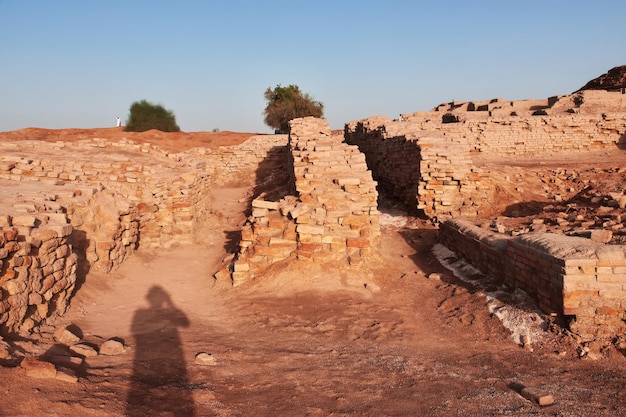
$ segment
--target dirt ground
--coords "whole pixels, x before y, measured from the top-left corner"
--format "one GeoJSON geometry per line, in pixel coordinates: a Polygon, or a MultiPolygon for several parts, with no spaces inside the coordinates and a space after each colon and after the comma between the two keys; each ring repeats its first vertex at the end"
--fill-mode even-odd
{"type": "MultiPolygon", "coordinates": [[[[493,299],[497,291],[467,282],[442,265],[436,256],[436,230],[428,222],[409,216],[389,201],[381,205],[382,240],[379,254],[364,269],[335,265],[323,267],[306,263],[277,267],[268,275],[234,288],[211,278],[226,254],[227,233],[243,220],[245,187],[214,190],[215,206],[221,215],[201,246],[138,251],[117,271],[109,275],[90,273],[64,317],[31,337],[12,342],[26,356],[40,356],[54,362],[68,353],[65,347],[55,343],[52,334],[59,327],[71,325],[80,330],[86,342],[98,346],[112,337],[123,341],[126,349],[121,355],[88,357],[81,363],[65,364],[79,375],[78,382],[31,378],[13,361],[0,366],[0,416],[404,416],[626,416],[626,359],[619,349],[608,348],[595,357],[581,356],[577,341],[536,312],[532,304],[505,298],[493,299]],[[542,407],[520,396],[522,385],[553,396],[554,404],[542,407]],[[513,329],[526,328],[525,344],[505,326],[495,310],[512,312],[506,324],[513,329]],[[205,352],[216,361],[210,365],[195,364],[195,355],[205,352]],[[375,283],[381,290],[374,293],[365,288],[365,283],[375,283]]],[[[515,175],[517,168],[502,166],[501,175],[515,175]]],[[[540,197],[541,192],[531,184],[524,188],[540,197]]],[[[246,137],[226,137],[231,144],[246,137]]],[[[191,139],[187,143],[201,143],[204,139],[191,139]]]]}

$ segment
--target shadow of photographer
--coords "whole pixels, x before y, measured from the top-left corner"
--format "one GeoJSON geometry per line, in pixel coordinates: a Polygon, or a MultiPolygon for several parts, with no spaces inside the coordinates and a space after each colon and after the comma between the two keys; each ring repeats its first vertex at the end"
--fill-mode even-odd
{"type": "Polygon", "coordinates": [[[161,286],[152,286],[146,296],[149,307],[135,311],[131,328],[134,339],[134,353],[133,372],[127,399],[126,416],[133,417],[164,414],[172,416],[195,416],[195,409],[187,374],[182,345],[178,328],[189,326],[189,321],[184,312],[175,307],[166,291],[161,286]]]}

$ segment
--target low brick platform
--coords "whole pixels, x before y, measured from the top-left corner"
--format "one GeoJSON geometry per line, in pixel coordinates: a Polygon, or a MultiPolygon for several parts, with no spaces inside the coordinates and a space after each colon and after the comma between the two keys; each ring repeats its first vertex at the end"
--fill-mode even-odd
{"type": "Polygon", "coordinates": [[[513,238],[488,231],[463,220],[449,220],[440,226],[440,242],[466,259],[479,270],[494,277],[502,277],[505,283],[522,290],[535,298],[543,311],[570,317],[570,328],[585,340],[600,339],[609,340],[618,335],[622,335],[626,329],[626,246],[598,244],[588,239],[547,233],[529,234],[513,238]]]}

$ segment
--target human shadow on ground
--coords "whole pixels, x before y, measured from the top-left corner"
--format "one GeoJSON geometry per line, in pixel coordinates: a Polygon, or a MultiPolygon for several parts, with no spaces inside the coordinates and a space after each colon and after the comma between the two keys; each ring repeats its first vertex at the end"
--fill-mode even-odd
{"type": "Polygon", "coordinates": [[[179,327],[189,327],[189,321],[186,315],[173,304],[168,293],[161,286],[152,286],[146,296],[149,306],[135,312],[131,328],[134,340],[134,353],[133,372],[127,399],[126,416],[132,417],[155,415],[195,417],[195,406],[192,396],[191,384],[189,383],[179,331],[179,327]]]}

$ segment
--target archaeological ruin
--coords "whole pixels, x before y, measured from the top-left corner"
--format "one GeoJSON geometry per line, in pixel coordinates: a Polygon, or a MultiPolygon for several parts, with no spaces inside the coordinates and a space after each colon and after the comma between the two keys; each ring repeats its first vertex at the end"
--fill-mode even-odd
{"type": "MultiPolygon", "coordinates": [[[[154,145],[94,138],[74,142],[0,141],[0,334],[26,334],[52,317],[64,314],[79,283],[90,270],[112,272],[138,249],[202,242],[202,233],[213,216],[211,189],[231,182],[250,186],[249,214],[239,233],[237,248],[214,277],[237,287],[262,275],[272,265],[284,262],[341,262],[360,266],[378,248],[380,233],[378,201],[380,193],[400,201],[439,226],[440,241],[486,274],[497,275],[510,287],[518,288],[533,296],[545,313],[567,317],[572,330],[587,340],[597,338],[608,339],[626,330],[626,246],[582,237],[544,232],[509,235],[479,226],[498,196],[496,178],[477,159],[502,158],[513,160],[575,152],[581,153],[626,146],[626,109],[623,92],[583,91],[571,95],[532,101],[455,102],[443,104],[428,112],[405,114],[394,120],[381,116],[346,123],[344,135],[333,133],[325,120],[312,118],[293,119],[289,135],[258,135],[239,145],[171,153],[154,145]]],[[[626,197],[623,191],[608,198],[616,221],[604,228],[602,222],[584,225],[586,232],[608,228],[613,234],[625,233],[626,197]]]]}

